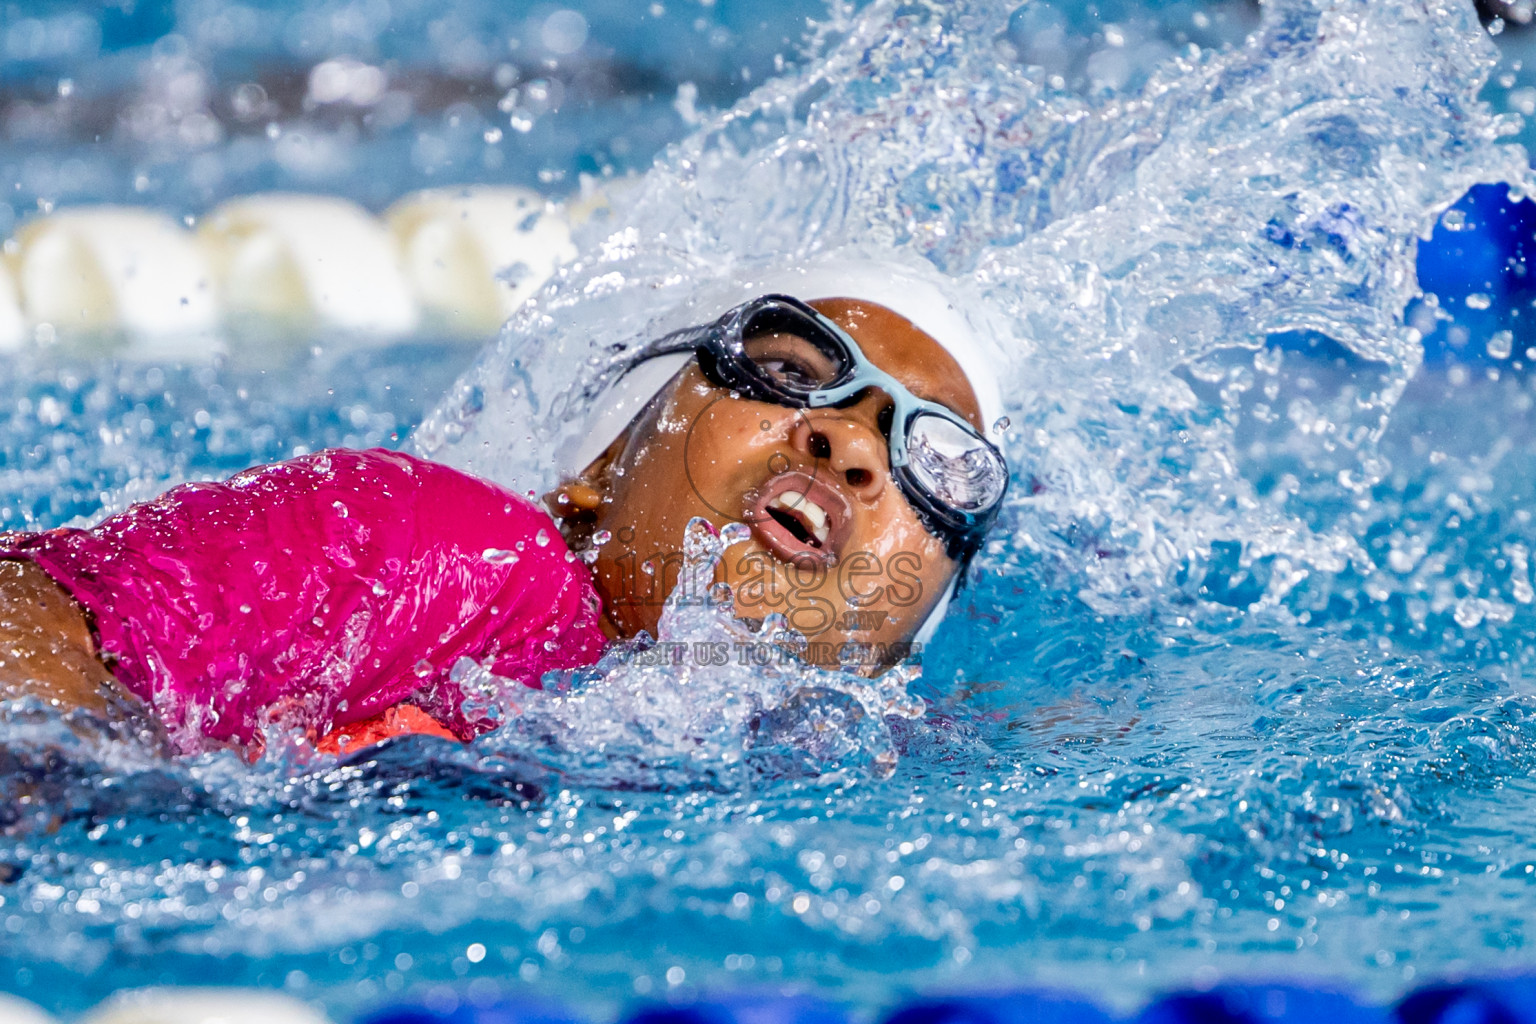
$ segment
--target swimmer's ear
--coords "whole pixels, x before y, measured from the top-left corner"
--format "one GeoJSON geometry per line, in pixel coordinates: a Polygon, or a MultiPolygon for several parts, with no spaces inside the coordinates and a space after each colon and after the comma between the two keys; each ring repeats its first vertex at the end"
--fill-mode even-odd
{"type": "Polygon", "coordinates": [[[610,468],[621,451],[626,437],[621,436],[580,474],[576,479],[564,482],[555,491],[544,494],[542,501],[559,522],[573,524],[592,521],[609,492],[610,468]]]}
{"type": "Polygon", "coordinates": [[[574,480],[561,485],[557,491],[548,493],[543,496],[543,501],[556,518],[563,520],[581,520],[593,518],[602,503],[604,493],[584,480],[574,480]]]}

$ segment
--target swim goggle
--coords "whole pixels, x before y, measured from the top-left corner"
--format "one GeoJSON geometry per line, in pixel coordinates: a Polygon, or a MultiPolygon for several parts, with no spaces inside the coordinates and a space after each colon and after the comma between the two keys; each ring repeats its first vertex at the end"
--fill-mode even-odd
{"type": "Polygon", "coordinates": [[[666,354],[693,351],[703,375],[714,384],[751,399],[797,409],[847,407],[871,386],[884,392],[893,403],[881,412],[880,425],[886,437],[892,477],[931,533],[945,540],[949,555],[958,558],[973,553],[998,513],[1010,477],[1002,453],[954,410],[919,398],[868,359],[853,338],[837,324],[800,300],[784,295],[770,294],[748,301],[709,324],[672,333],[641,349],[625,369],[666,354]]]}

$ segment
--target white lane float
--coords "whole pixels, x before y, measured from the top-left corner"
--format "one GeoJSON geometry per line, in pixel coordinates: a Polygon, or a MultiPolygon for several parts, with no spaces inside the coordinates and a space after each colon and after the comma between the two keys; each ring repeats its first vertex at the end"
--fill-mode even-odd
{"type": "MultiPolygon", "coordinates": [[[[166,215],[138,208],[102,206],[62,210],[25,224],[17,231],[10,261],[21,304],[35,336],[109,350],[125,348],[149,358],[207,358],[220,338],[218,308],[210,266],[188,232],[166,215]]],[[[0,338],[5,333],[4,312],[0,310],[0,338]]]]}
{"type": "Polygon", "coordinates": [[[261,363],[284,358],[317,341],[378,344],[415,336],[478,342],[488,338],[574,254],[570,218],[584,218],[603,205],[603,196],[583,196],[571,210],[523,188],[479,186],[416,192],[397,201],[381,219],[343,198],[277,193],[231,199],[203,217],[195,234],[159,212],[103,205],[60,210],[24,223],[0,254],[0,353],[52,341],[129,358],[207,361],[221,353],[261,363]]]}
{"type": "Polygon", "coordinates": [[[118,993],[80,1018],[78,1024],[330,1024],[328,1018],[304,1002],[280,993],[253,989],[202,987],[132,989],[118,993]]]}
{"type": "Polygon", "coordinates": [[[48,1014],[39,1007],[23,999],[0,992],[0,1024],[57,1024],[56,1018],[48,1014]]]}
{"type": "Polygon", "coordinates": [[[197,235],[215,270],[225,324],[238,343],[310,338],[325,332],[384,340],[396,339],[415,332],[420,318],[390,233],[358,204],[340,198],[291,194],[265,194],[239,198],[222,204],[202,220],[197,235]]]}
{"type": "Polygon", "coordinates": [[[575,257],[569,225],[558,208],[536,193],[524,188],[484,186],[427,190],[401,198],[383,215],[397,243],[428,331],[460,338],[483,338],[490,335],[564,263],[575,257]]]}
{"type": "Polygon", "coordinates": [[[18,293],[9,271],[4,262],[0,260],[0,352],[13,352],[22,348],[28,337],[27,325],[18,293]]]}

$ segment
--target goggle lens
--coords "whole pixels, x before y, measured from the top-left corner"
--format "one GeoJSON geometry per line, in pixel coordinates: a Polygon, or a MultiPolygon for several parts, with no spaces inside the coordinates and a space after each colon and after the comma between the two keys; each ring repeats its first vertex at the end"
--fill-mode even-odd
{"type": "Polygon", "coordinates": [[[919,413],[908,423],[906,441],[908,465],[915,482],[939,502],[966,513],[974,514],[989,510],[1001,500],[1007,486],[1007,470],[997,452],[951,420],[927,413],[919,413]]]}
{"type": "Polygon", "coordinates": [[[804,394],[833,387],[847,377],[851,367],[847,353],[814,324],[792,310],[769,308],[752,315],[742,326],[742,352],[764,378],[789,391],[804,394]]]}

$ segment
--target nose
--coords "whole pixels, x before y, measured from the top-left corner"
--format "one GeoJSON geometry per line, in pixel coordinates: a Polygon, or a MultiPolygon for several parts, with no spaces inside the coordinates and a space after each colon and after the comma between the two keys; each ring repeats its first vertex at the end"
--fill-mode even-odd
{"type": "Polygon", "coordinates": [[[832,413],[814,420],[801,416],[792,434],[792,442],[796,449],[824,465],[843,482],[856,497],[871,504],[882,494],[886,484],[888,457],[884,440],[868,425],[840,413],[832,413]]]}

